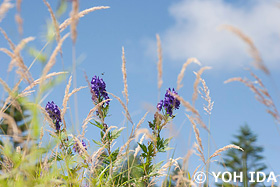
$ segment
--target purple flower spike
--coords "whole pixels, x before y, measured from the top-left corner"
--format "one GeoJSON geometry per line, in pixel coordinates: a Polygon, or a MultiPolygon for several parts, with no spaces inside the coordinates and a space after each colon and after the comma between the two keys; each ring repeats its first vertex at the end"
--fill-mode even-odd
{"type": "Polygon", "coordinates": [[[49,115],[49,116],[53,121],[55,124],[56,129],[57,131],[60,130],[60,123],[62,120],[61,121],[61,116],[60,111],[57,105],[52,101],[53,102],[48,102],[46,105],[45,109],[49,115]]]}
{"type": "MultiPolygon", "coordinates": [[[[91,85],[92,90],[91,90],[94,95],[92,96],[92,100],[95,101],[97,100],[95,99],[109,99],[109,97],[106,91],[106,84],[103,80],[103,79],[96,76],[95,76],[92,78],[91,85]]],[[[105,102],[108,104],[109,104],[109,101],[105,102]]]]}
{"type": "Polygon", "coordinates": [[[157,108],[160,112],[162,110],[163,102],[163,100],[162,100],[157,104],[157,108]]]}
{"type": "Polygon", "coordinates": [[[177,95],[179,94],[175,91],[174,87],[171,91],[170,87],[166,92],[164,100],[161,100],[158,104],[157,106],[158,110],[161,110],[163,106],[164,108],[165,109],[167,114],[169,114],[169,116],[172,116],[174,108],[175,109],[179,109],[180,105],[180,101],[176,99],[173,95],[177,95]]]}

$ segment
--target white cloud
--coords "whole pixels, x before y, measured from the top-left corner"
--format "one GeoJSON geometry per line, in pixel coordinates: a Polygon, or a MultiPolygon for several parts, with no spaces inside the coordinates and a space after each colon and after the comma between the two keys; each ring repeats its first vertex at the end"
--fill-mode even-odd
{"type": "Polygon", "coordinates": [[[251,59],[247,52],[247,46],[236,36],[228,31],[217,29],[224,24],[229,24],[239,28],[252,39],[259,50],[266,64],[270,67],[280,67],[280,9],[276,4],[271,1],[256,0],[249,6],[239,7],[241,6],[234,6],[221,0],[183,0],[171,6],[169,10],[171,15],[175,20],[175,24],[163,32],[161,36],[164,54],[171,60],[179,61],[183,61],[190,57],[196,57],[205,65],[210,65],[216,68],[220,67],[223,68],[227,67],[234,68],[239,67],[245,63],[249,64],[251,59]]]}

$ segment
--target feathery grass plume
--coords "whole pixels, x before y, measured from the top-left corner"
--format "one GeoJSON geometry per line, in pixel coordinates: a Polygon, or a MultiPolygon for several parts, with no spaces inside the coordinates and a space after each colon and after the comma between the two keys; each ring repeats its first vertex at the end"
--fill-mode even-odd
{"type": "Polygon", "coordinates": [[[40,109],[40,110],[44,116],[44,118],[48,123],[51,128],[55,130],[56,130],[56,127],[54,123],[54,120],[51,119],[49,115],[46,110],[44,110],[46,109],[37,104],[33,104],[39,109],[40,109]]]}
{"type": "MultiPolygon", "coordinates": [[[[207,107],[204,103],[203,106],[204,104],[203,108],[205,112],[209,115],[211,115],[211,112],[213,108],[214,102],[213,100],[212,102],[210,95],[210,91],[206,84],[205,80],[201,78],[200,79],[201,84],[202,82],[202,87],[198,88],[201,90],[198,90],[199,93],[203,99],[207,102],[207,107]],[[204,96],[203,94],[204,92],[204,96]]],[[[194,72],[196,76],[196,74],[198,73],[194,72]]]]}
{"type": "Polygon", "coordinates": [[[12,135],[13,139],[17,141],[21,140],[20,139],[19,135],[21,132],[16,123],[13,117],[8,114],[4,113],[5,112],[0,112],[0,119],[2,118],[6,120],[8,125],[9,125],[8,128],[8,135],[12,135]]]}
{"type": "Polygon", "coordinates": [[[162,66],[162,51],[160,38],[158,34],[156,36],[157,40],[157,44],[158,58],[157,68],[158,72],[158,89],[160,90],[161,87],[163,83],[162,76],[162,71],[163,73],[162,66]]]}
{"type": "Polygon", "coordinates": [[[194,120],[198,122],[203,128],[209,132],[209,130],[202,120],[201,119],[200,115],[197,109],[194,108],[196,107],[194,107],[187,101],[186,101],[181,97],[177,95],[170,92],[169,93],[181,102],[184,107],[185,107],[187,111],[189,111],[195,116],[194,120]]]}
{"type": "Polygon", "coordinates": [[[125,148],[125,147],[129,148],[129,146],[132,140],[135,139],[136,132],[138,131],[141,125],[144,121],[146,117],[149,112],[146,112],[145,114],[138,123],[135,128],[134,130],[134,125],[133,125],[131,133],[126,143],[119,149],[119,153],[117,157],[117,161],[122,155],[122,153],[125,148]]]}
{"type": "Polygon", "coordinates": [[[48,8],[48,10],[50,13],[54,26],[56,34],[56,40],[58,43],[61,37],[60,34],[59,24],[53,11],[49,3],[45,0],[43,0],[45,4],[48,8]]]}
{"type": "Polygon", "coordinates": [[[3,35],[6,40],[7,40],[10,47],[14,52],[15,49],[15,45],[14,44],[8,36],[6,32],[0,27],[0,31],[3,35]]]}
{"type": "Polygon", "coordinates": [[[255,78],[257,80],[253,82],[245,78],[237,77],[231,78],[223,82],[226,83],[227,83],[235,81],[243,83],[246,86],[252,91],[255,95],[256,100],[267,107],[267,112],[272,115],[272,116],[276,121],[276,123],[280,124],[280,114],[278,110],[266,88],[262,82],[260,78],[259,78],[252,72],[251,71],[251,76],[255,78]],[[260,88],[254,85],[257,84],[260,86],[260,88]]]}
{"type": "Polygon", "coordinates": [[[236,145],[232,144],[225,146],[224,147],[217,150],[211,155],[209,159],[210,159],[219,155],[220,155],[220,153],[229,149],[240,149],[238,150],[244,151],[242,148],[236,145]]]}
{"type": "Polygon", "coordinates": [[[200,136],[199,131],[195,122],[193,118],[193,117],[190,116],[186,114],[187,117],[191,123],[192,124],[195,135],[198,145],[196,143],[195,146],[194,146],[200,154],[199,155],[203,162],[206,163],[205,160],[205,158],[203,152],[204,149],[202,143],[200,136]]]}
{"type": "Polygon", "coordinates": [[[111,95],[118,100],[124,109],[125,110],[125,114],[126,118],[130,121],[131,124],[133,124],[133,122],[131,118],[131,114],[130,116],[128,109],[121,99],[117,96],[111,93],[107,92],[107,93],[111,95]]]}
{"type": "MultiPolygon", "coordinates": [[[[141,149],[142,148],[138,145],[141,144],[142,144],[145,138],[145,134],[144,133],[139,142],[139,143],[134,152],[134,158],[133,163],[134,161],[136,158],[136,157],[141,149]]],[[[133,165],[132,163],[131,165],[133,165]]]]}
{"type": "Polygon", "coordinates": [[[105,143],[104,145],[95,152],[93,153],[89,161],[90,161],[91,165],[90,169],[90,173],[93,174],[95,170],[95,169],[98,165],[99,158],[102,154],[103,152],[106,148],[108,144],[109,143],[105,143]]]}
{"type": "Polygon", "coordinates": [[[197,98],[198,94],[198,85],[200,81],[202,73],[206,70],[209,69],[211,69],[211,67],[207,66],[203,67],[196,73],[196,79],[193,86],[194,90],[192,97],[193,106],[195,106],[195,102],[197,98]]]}
{"type": "Polygon", "coordinates": [[[62,106],[63,106],[61,113],[61,118],[65,127],[66,127],[66,125],[64,117],[65,114],[67,109],[67,103],[69,99],[69,95],[68,97],[69,93],[70,87],[71,86],[72,76],[70,76],[69,79],[68,83],[65,89],[65,93],[64,95],[63,102],[62,106]]]}
{"type": "Polygon", "coordinates": [[[4,89],[9,95],[13,95],[13,94],[12,90],[11,90],[6,82],[2,79],[1,78],[0,76],[0,85],[1,83],[4,89]]]}
{"type": "Polygon", "coordinates": [[[5,38],[8,42],[13,52],[11,52],[8,50],[3,50],[3,47],[0,51],[2,51],[8,55],[10,56],[11,60],[8,71],[11,71],[14,65],[15,67],[15,64],[18,68],[16,72],[18,74],[29,83],[31,83],[33,80],[31,75],[22,58],[20,54],[20,52],[27,43],[35,39],[34,37],[29,37],[22,40],[20,42],[16,47],[9,38],[8,36],[3,29],[0,28],[1,33],[3,34],[5,38]]]}
{"type": "Polygon", "coordinates": [[[85,134],[86,127],[89,121],[93,118],[94,114],[95,111],[105,103],[112,100],[113,99],[106,99],[108,100],[104,100],[99,103],[96,105],[95,106],[95,107],[91,109],[85,120],[83,121],[82,130],[83,128],[82,134],[82,138],[85,134]]]}
{"type": "Polygon", "coordinates": [[[4,0],[0,6],[0,23],[2,21],[9,9],[13,8],[13,4],[10,3],[10,0],[4,0]]]}
{"type": "Polygon", "coordinates": [[[185,156],[184,155],[183,162],[183,169],[187,169],[188,167],[188,162],[191,156],[195,151],[194,151],[192,147],[191,150],[190,148],[185,156]]]}
{"type": "Polygon", "coordinates": [[[42,140],[44,135],[44,128],[42,125],[40,132],[40,138],[38,139],[40,139],[38,147],[40,148],[42,144],[42,140]]]}
{"type": "Polygon", "coordinates": [[[266,74],[269,75],[270,73],[268,69],[265,65],[258,50],[257,49],[250,37],[246,35],[239,29],[233,26],[229,25],[223,25],[219,28],[227,30],[235,34],[236,35],[246,43],[249,47],[249,53],[254,60],[254,63],[253,63],[255,67],[261,70],[266,74]]]}
{"type": "Polygon", "coordinates": [[[78,13],[79,15],[79,0],[72,0],[72,11],[70,12],[71,26],[71,35],[72,41],[75,45],[76,42],[77,36],[77,26],[79,18],[78,13]]]}
{"type": "Polygon", "coordinates": [[[126,100],[126,106],[128,106],[128,100],[129,102],[128,95],[128,91],[127,78],[126,67],[126,63],[125,54],[124,47],[122,47],[122,72],[123,76],[124,88],[123,95],[125,96],[126,100]]]}
{"type": "MultiPolygon", "coordinates": [[[[78,13],[78,18],[84,17],[85,15],[89,13],[97,10],[106,9],[111,8],[108,6],[96,6],[98,7],[94,7],[86,9],[78,13]]],[[[67,28],[71,23],[71,18],[66,19],[61,25],[60,23],[59,29],[60,27],[60,32],[61,32],[67,28]]]]}
{"type": "Polygon", "coordinates": [[[18,31],[21,36],[23,33],[23,20],[20,14],[21,12],[21,6],[22,0],[16,0],[16,6],[17,12],[15,16],[15,20],[18,26],[18,31]]]}
{"type": "Polygon", "coordinates": [[[61,48],[64,41],[69,35],[69,33],[67,33],[67,35],[66,33],[58,43],[56,47],[50,57],[49,60],[45,66],[43,70],[40,82],[40,86],[42,86],[42,84],[45,80],[48,73],[55,63],[56,61],[56,57],[61,48]]]}
{"type": "Polygon", "coordinates": [[[8,94],[9,95],[5,101],[5,102],[0,111],[3,112],[5,112],[8,107],[5,106],[9,103],[11,104],[9,105],[13,105],[17,110],[21,111],[21,109],[20,105],[17,100],[17,98],[20,96],[18,95],[10,89],[6,82],[0,78],[0,83],[3,87],[4,89],[8,94]]]}
{"type": "Polygon", "coordinates": [[[179,89],[183,87],[183,84],[180,83],[182,82],[185,72],[185,71],[188,65],[192,63],[199,64],[197,65],[201,66],[201,63],[195,58],[188,58],[190,59],[186,59],[188,60],[184,63],[180,72],[177,79],[177,91],[179,91],[179,89]]]}
{"type": "Polygon", "coordinates": [[[195,169],[191,177],[193,179],[196,173],[200,167],[202,165],[198,165],[195,169]]]}
{"type": "MultiPolygon", "coordinates": [[[[42,78],[40,78],[34,81],[21,92],[22,93],[27,91],[33,88],[40,83],[40,82],[42,78]]],[[[52,73],[48,73],[50,74],[46,75],[45,80],[46,80],[58,75],[66,74],[69,72],[54,72],[52,73]]]]}

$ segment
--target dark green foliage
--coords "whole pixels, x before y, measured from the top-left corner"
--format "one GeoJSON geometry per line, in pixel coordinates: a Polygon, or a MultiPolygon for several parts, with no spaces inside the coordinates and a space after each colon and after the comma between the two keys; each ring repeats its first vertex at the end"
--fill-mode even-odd
{"type": "MultiPolygon", "coordinates": [[[[249,176],[248,172],[252,172],[263,171],[266,169],[266,165],[263,162],[263,158],[265,158],[261,155],[263,151],[263,147],[257,145],[257,135],[254,134],[251,130],[247,124],[246,125],[241,127],[239,133],[239,134],[234,136],[236,140],[231,143],[239,146],[245,150],[241,152],[240,150],[232,149],[228,150],[225,156],[224,163],[228,171],[233,173],[234,171],[237,172],[243,172],[243,182],[238,181],[238,186],[245,186],[243,187],[252,186],[257,186],[257,183],[247,183],[250,179],[250,174],[249,176]]],[[[217,185],[219,186],[232,186],[232,184],[230,183],[226,183],[222,184],[217,185]]]]}

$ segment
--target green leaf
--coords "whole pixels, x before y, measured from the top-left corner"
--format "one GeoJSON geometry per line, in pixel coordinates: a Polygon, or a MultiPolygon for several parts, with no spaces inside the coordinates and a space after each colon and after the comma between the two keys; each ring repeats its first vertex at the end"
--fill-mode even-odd
{"type": "Polygon", "coordinates": [[[141,148],[144,153],[149,153],[147,151],[147,147],[143,144],[138,143],[138,144],[141,148]]]}
{"type": "Polygon", "coordinates": [[[113,139],[111,140],[117,139],[120,135],[122,131],[125,127],[123,127],[119,129],[114,129],[112,132],[111,138],[113,139]]]}

